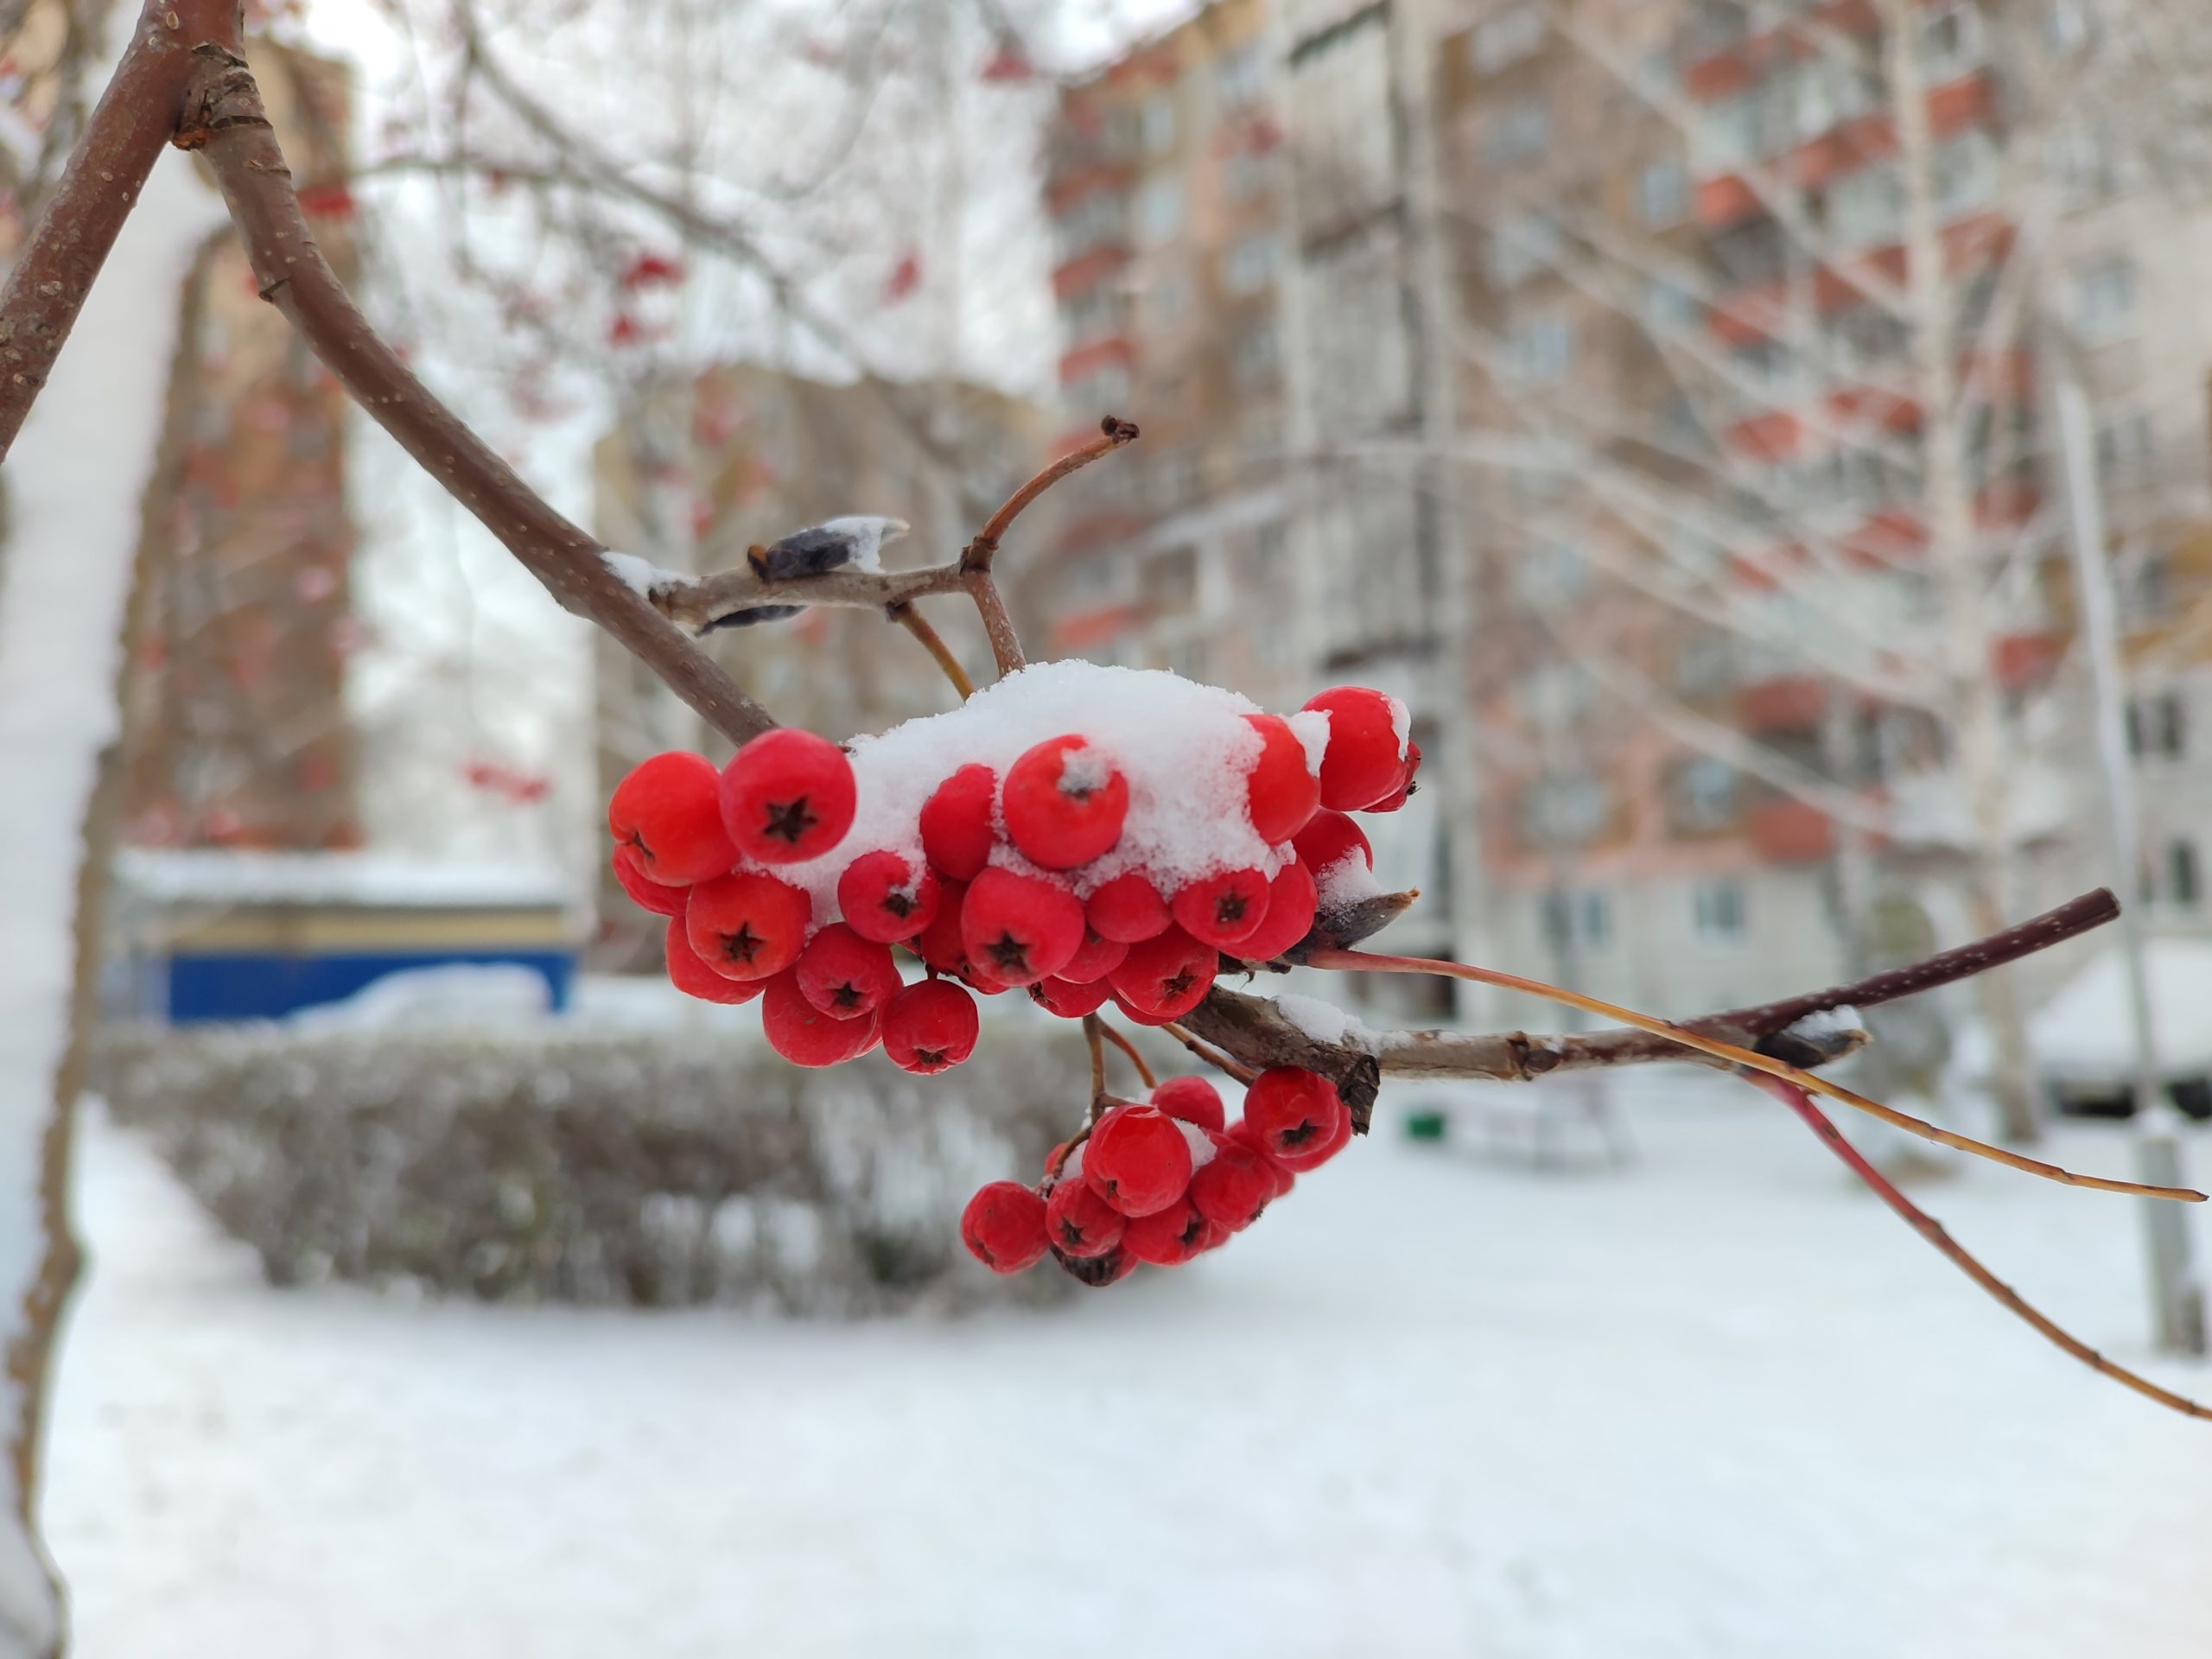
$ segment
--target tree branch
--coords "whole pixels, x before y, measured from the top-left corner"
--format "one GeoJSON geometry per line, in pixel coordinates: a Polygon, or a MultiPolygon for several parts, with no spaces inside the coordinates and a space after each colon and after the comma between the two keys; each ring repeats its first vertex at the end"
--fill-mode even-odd
{"type": "Polygon", "coordinates": [[[241,234],[263,298],[277,306],[365,410],[522,563],[565,608],[597,624],[652,669],[723,737],[739,745],[775,726],[772,718],[607,564],[598,542],[552,508],[412,374],[357,309],[312,239],[291,185],[290,175],[232,29],[193,48],[196,64],[176,139],[182,148],[204,149],[241,234]]]}
{"type": "Polygon", "coordinates": [[[4,460],[76,320],[79,311],[159,156],[175,134],[196,70],[190,47],[200,39],[231,37],[236,28],[237,0],[148,0],[118,68],[93,112],[84,137],[0,293],[0,460],[4,460]]]}

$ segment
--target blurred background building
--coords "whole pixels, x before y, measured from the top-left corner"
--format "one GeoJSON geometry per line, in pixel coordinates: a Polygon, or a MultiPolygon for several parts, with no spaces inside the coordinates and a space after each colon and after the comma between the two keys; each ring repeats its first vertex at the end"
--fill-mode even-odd
{"type": "MultiPolygon", "coordinates": [[[[243,249],[226,226],[207,243],[188,275],[156,495],[143,531],[139,661],[129,680],[124,835],[138,845],[308,850],[350,848],[359,840],[355,737],[344,698],[346,660],[359,638],[348,597],[354,532],[346,493],[347,395],[280,313],[260,299],[243,249]]],[[[343,278],[353,279],[347,73],[341,64],[266,42],[253,62],[318,238],[343,278]]]]}
{"type": "Polygon", "coordinates": [[[2156,111],[2096,105],[2113,54],[2025,8],[1914,7],[1912,52],[1896,52],[1877,4],[1762,8],[1686,0],[1285,4],[1218,3],[1064,91],[1046,150],[1066,414],[1074,427],[1112,409],[1145,423],[1143,466],[1091,474],[1062,537],[1057,645],[1205,673],[1281,706],[1344,678],[1384,685],[1422,712],[1427,789],[1379,851],[1390,884],[1425,889],[1405,947],[1486,951],[1621,1000],[1675,1010],[1730,1005],[1973,929],[1989,904],[2016,913],[2097,880],[2106,858],[2066,556],[2067,505],[2049,402],[2060,377],[2084,385],[2096,410],[2095,464],[2127,631],[2130,729],[2149,804],[2141,887],[2161,930],[2202,932],[2202,709],[2212,317],[2189,281],[2206,253],[2203,213],[2164,194],[2156,111]]]}

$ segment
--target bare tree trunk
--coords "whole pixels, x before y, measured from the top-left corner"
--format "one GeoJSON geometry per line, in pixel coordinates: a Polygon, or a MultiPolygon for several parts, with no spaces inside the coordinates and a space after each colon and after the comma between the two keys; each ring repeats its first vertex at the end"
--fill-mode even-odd
{"type": "MultiPolygon", "coordinates": [[[[1922,9],[1909,0],[1882,0],[1885,61],[1903,184],[1909,325],[1916,393],[1921,412],[1928,553],[1941,601],[1951,762],[1964,786],[1971,830],[1965,893],[1972,931],[1979,934],[2002,925],[2013,865],[2005,715],[1993,659],[1993,635],[1974,521],[1974,493],[1958,409],[1955,340],[1935,183],[1935,151],[1919,35],[1922,9]]],[[[1994,1087],[2004,1135],[2018,1142],[2039,1137],[2041,1117],[2014,981],[2002,971],[1981,976],[1977,988],[1994,1049],[1994,1087]]]]}

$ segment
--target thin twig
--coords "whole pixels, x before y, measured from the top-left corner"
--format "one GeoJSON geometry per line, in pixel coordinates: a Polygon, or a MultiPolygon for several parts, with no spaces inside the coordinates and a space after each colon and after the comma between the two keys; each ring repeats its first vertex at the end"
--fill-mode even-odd
{"type": "Polygon", "coordinates": [[[2190,1202],[2205,1202],[2205,1195],[2191,1189],[2165,1187],[2082,1174],[1947,1130],[1848,1090],[1796,1065],[1616,1005],[1520,976],[1465,964],[1351,951],[1317,952],[1308,960],[1316,967],[1356,970],[1435,974],[1521,991],[1611,1019],[1833,1098],[1921,1138],[2062,1184],[2126,1194],[2190,1202]]]}
{"type": "Polygon", "coordinates": [[[916,610],[911,601],[904,601],[887,607],[887,615],[900,625],[926,649],[963,701],[973,695],[975,688],[959,661],[931,625],[916,610]]]}
{"type": "Polygon", "coordinates": [[[963,588],[976,605],[992,649],[997,671],[1001,679],[1026,667],[1026,658],[1012,620],[988,566],[976,570],[963,576],[963,588]]]}
{"type": "Polygon", "coordinates": [[[1771,1075],[1745,1073],[1749,1080],[1788,1105],[1865,1185],[1987,1294],[2054,1344],[2094,1370],[2171,1409],[2190,1417],[2212,1420],[2212,1408],[2169,1390],[2109,1360],[2029,1304],[1954,1239],[1940,1223],[1912,1203],[1843,1136],[1839,1129],[1800,1085],[1771,1075]]]}
{"type": "Polygon", "coordinates": [[[1090,1098],[1094,1113],[1096,1103],[1105,1093],[1104,1065],[1102,1040],[1103,1023],[1094,1014],[1083,1016],[1082,1025],[1089,1055],[1090,1075],[1090,1098]]]}
{"type": "Polygon", "coordinates": [[[1839,1008],[1871,1007],[1921,993],[2002,966],[2102,925],[2120,915],[2120,903],[2110,889],[2100,887],[2011,928],[1910,964],[1877,972],[1852,983],[1759,1006],[1721,1013],[1692,1022],[1698,1027],[1726,1027],[1759,1037],[1781,1030],[1810,1015],[1839,1008]]]}
{"type": "Polygon", "coordinates": [[[1170,1023],[1161,1027],[1193,1055],[1205,1063],[1222,1071],[1241,1085],[1249,1086],[1259,1075],[1257,1071],[1198,1039],[1178,1024],[1170,1023]]]}
{"type": "Polygon", "coordinates": [[[1095,1014],[1090,1017],[1096,1020],[1105,1038],[1122,1052],[1131,1063],[1145,1089],[1149,1091],[1157,1086],[1157,1079],[1142,1056],[1128,1038],[1095,1014]]]}
{"type": "Polygon", "coordinates": [[[1052,462],[1020,486],[992,516],[963,550],[961,562],[963,570],[988,569],[1004,537],[1014,519],[1051,486],[1093,461],[1136,440],[1141,434],[1137,424],[1109,415],[1101,421],[1101,436],[1052,462]]]}
{"type": "Polygon", "coordinates": [[[188,134],[200,139],[242,236],[262,296],[279,308],[355,398],[445,489],[479,518],[568,610],[592,620],[652,670],[728,741],[741,744],[775,726],[772,718],[608,565],[597,542],[550,506],[417,379],[361,315],[324,259],[308,229],[256,84],[232,38],[195,47],[198,67],[183,118],[188,134]]]}

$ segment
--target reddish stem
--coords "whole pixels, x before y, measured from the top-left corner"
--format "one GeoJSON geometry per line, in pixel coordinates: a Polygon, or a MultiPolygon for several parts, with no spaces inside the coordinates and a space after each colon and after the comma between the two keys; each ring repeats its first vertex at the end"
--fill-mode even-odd
{"type": "Polygon", "coordinates": [[[1745,1073],[1747,1079],[1789,1107],[1861,1182],[1986,1293],[2048,1340],[2085,1365],[2164,1407],[2190,1417],[2212,1420],[2212,1409],[2164,1388],[2109,1360],[2028,1303],[1955,1240],[1940,1223],[1912,1203],[1843,1136],[1832,1121],[1798,1084],[1770,1075],[1745,1073]]]}

